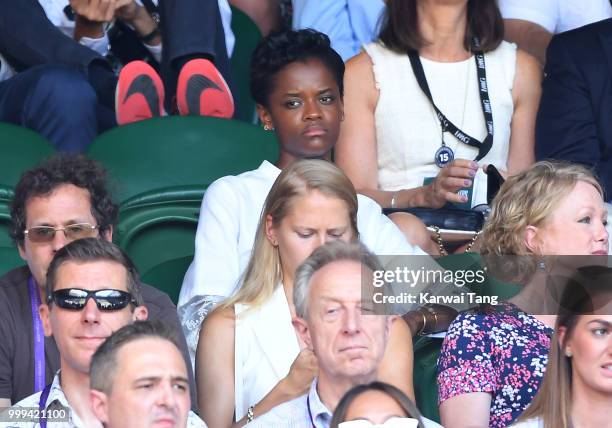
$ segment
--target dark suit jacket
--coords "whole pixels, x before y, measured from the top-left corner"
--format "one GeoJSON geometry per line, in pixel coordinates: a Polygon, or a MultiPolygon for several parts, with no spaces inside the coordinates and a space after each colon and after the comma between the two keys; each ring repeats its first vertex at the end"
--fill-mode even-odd
{"type": "Polygon", "coordinates": [[[44,11],[37,0],[0,0],[0,51],[17,71],[21,71],[30,67],[43,64],[61,64],[74,67],[87,75],[89,64],[93,61],[105,61],[99,54],[68,37],[49,21],[44,11]]]}
{"type": "Polygon", "coordinates": [[[543,85],[543,92],[536,127],[536,156],[538,160],[549,158],[560,159],[580,163],[593,168],[597,174],[606,192],[606,200],[612,199],[612,19],[608,19],[554,36],[547,50],[546,76],[543,85]]]}

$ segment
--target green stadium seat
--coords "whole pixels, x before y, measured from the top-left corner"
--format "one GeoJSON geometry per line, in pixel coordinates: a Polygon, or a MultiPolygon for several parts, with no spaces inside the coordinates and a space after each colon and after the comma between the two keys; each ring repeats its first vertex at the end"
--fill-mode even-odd
{"type": "Polygon", "coordinates": [[[443,340],[438,338],[420,337],[415,341],[413,348],[414,350],[414,357],[413,382],[417,407],[426,418],[433,420],[439,423],[440,420],[437,401],[438,396],[437,377],[437,361],[443,340]]]}
{"type": "Polygon", "coordinates": [[[0,247],[9,248],[13,247],[13,244],[9,234],[10,222],[10,202],[12,195],[12,189],[4,189],[0,187],[0,247]]]}
{"type": "Polygon", "coordinates": [[[7,188],[13,188],[17,183],[22,173],[26,170],[31,168],[37,164],[43,159],[53,154],[55,150],[51,143],[34,131],[14,125],[0,122],[0,186],[7,188]]]}
{"type": "Polygon", "coordinates": [[[236,8],[232,6],[232,21],[231,26],[236,38],[236,42],[231,60],[232,76],[236,93],[237,94],[233,94],[237,110],[236,118],[251,123],[257,123],[257,118],[255,108],[255,103],[251,97],[249,84],[250,78],[250,63],[253,51],[262,37],[258,28],[248,15],[236,8]]]}
{"type": "Polygon", "coordinates": [[[207,117],[182,117],[178,116],[153,119],[115,128],[100,135],[89,146],[88,155],[102,163],[108,170],[111,190],[116,201],[122,203],[135,196],[153,190],[176,186],[197,185],[204,189],[216,179],[226,175],[233,175],[256,168],[265,159],[276,161],[278,150],[274,134],[266,132],[256,126],[235,120],[229,120],[207,117]]]}
{"type": "Polygon", "coordinates": [[[167,293],[176,304],[184,275],[193,257],[195,236],[203,190],[187,187],[183,193],[180,188],[161,189],[137,196],[127,201],[121,209],[119,221],[114,234],[114,241],[125,250],[138,268],[143,281],[167,293]]]}

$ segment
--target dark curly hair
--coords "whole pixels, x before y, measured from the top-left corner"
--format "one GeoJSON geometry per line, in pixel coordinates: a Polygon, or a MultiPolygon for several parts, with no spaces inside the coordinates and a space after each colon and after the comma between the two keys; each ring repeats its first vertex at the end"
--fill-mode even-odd
{"type": "Polygon", "coordinates": [[[11,206],[11,224],[10,235],[17,245],[23,245],[24,237],[24,231],[26,227],[26,203],[30,198],[50,195],[55,189],[64,184],[70,184],[88,191],[90,195],[92,215],[96,220],[101,235],[116,223],[118,215],[118,207],[111,199],[106,187],[106,172],[100,164],[82,155],[58,154],[47,159],[36,167],[23,173],[16,186],[13,200],[11,206]]]}
{"type": "Polygon", "coordinates": [[[340,95],[343,96],[343,79],[345,67],[342,58],[331,46],[328,36],[312,29],[304,29],[297,31],[287,31],[272,33],[261,41],[252,54],[250,76],[250,88],[252,96],[256,103],[267,107],[269,94],[274,90],[274,82],[276,74],[289,64],[299,61],[304,62],[310,59],[318,59],[331,71],[339,88],[340,95]]]}

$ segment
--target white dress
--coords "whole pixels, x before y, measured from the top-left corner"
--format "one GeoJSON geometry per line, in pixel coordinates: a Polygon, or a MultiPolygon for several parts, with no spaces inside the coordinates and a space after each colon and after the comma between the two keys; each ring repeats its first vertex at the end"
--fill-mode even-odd
{"type": "Polygon", "coordinates": [[[527,421],[516,423],[510,426],[510,428],[543,428],[544,426],[543,422],[541,418],[531,418],[533,419],[528,419],[527,421]]]}
{"type": "Polygon", "coordinates": [[[276,384],[288,374],[292,363],[300,352],[300,346],[293,326],[289,307],[283,286],[279,285],[272,296],[265,304],[258,308],[249,310],[247,305],[235,305],[236,322],[235,329],[235,415],[236,422],[245,416],[249,407],[258,403],[271,391],[276,384]]]}
{"type": "MultiPolygon", "coordinates": [[[[397,190],[422,186],[425,178],[436,176],[440,169],[434,164],[434,155],[441,145],[441,128],[432,106],[420,88],[414,75],[407,55],[393,52],[385,48],[379,43],[366,45],[365,49],[372,61],[376,86],[379,90],[379,98],[375,112],[375,119],[378,159],[378,176],[379,188],[383,190],[397,190]]],[[[448,119],[470,136],[483,141],[487,134],[479,93],[479,86],[474,58],[452,63],[436,62],[420,57],[434,102],[448,119]]],[[[493,164],[499,169],[507,170],[511,121],[513,112],[512,89],[516,65],[516,46],[503,41],[496,50],[485,55],[488,90],[492,108],[494,125],[494,139],[492,148],[479,164],[493,164]]],[[[444,141],[453,151],[456,158],[475,160],[479,150],[463,143],[446,131],[444,141]]],[[[479,170],[474,185],[473,206],[486,202],[486,174],[479,170]]]]}

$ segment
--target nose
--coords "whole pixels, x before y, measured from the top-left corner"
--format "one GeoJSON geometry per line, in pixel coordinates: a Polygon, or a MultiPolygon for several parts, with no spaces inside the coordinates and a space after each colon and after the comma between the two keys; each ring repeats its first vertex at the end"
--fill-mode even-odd
{"type": "Polygon", "coordinates": [[[158,393],[156,398],[156,404],[168,408],[174,408],[175,399],[174,390],[170,382],[160,382],[158,389],[158,393]]]}
{"type": "Polygon", "coordinates": [[[344,312],[343,323],[343,329],[345,334],[352,335],[356,334],[360,331],[361,317],[360,309],[356,307],[354,308],[349,308],[344,312]]]}
{"type": "Polygon", "coordinates": [[[68,242],[65,235],[64,230],[56,230],[52,242],[53,251],[56,252],[58,251],[65,246],[68,242]]]}
{"type": "Polygon", "coordinates": [[[94,299],[89,297],[85,306],[82,311],[82,319],[84,323],[100,323],[100,312],[98,308],[94,299]]]}
{"type": "Polygon", "coordinates": [[[313,251],[317,248],[324,245],[327,241],[328,238],[327,237],[325,233],[318,233],[316,236],[316,243],[315,241],[316,246],[313,249],[313,251]]]}
{"type": "Polygon", "coordinates": [[[598,224],[596,232],[596,237],[597,241],[604,242],[608,243],[609,236],[608,231],[605,224],[602,222],[598,222],[598,224]]]}
{"type": "Polygon", "coordinates": [[[304,120],[312,120],[321,118],[321,111],[320,106],[318,102],[314,100],[307,100],[304,105],[304,120]]]}

